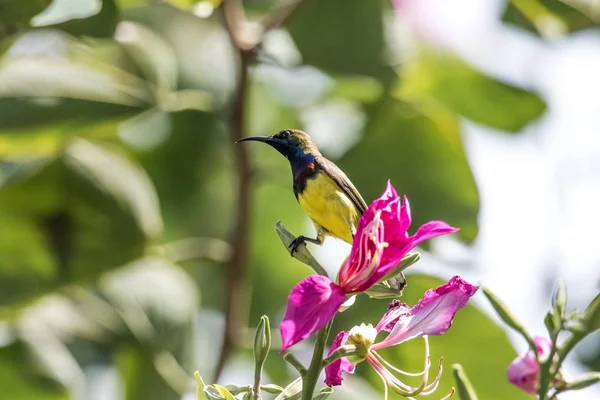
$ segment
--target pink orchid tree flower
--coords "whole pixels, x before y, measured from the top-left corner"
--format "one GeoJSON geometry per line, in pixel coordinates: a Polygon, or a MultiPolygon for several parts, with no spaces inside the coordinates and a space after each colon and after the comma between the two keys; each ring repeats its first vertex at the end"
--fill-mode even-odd
{"type": "MultiPolygon", "coordinates": [[[[362,324],[348,332],[339,332],[329,351],[329,356],[338,348],[345,345],[354,345],[361,348],[361,357],[341,358],[331,363],[325,367],[326,377],[325,383],[329,386],[341,385],[343,373],[354,373],[354,363],[365,361],[372,366],[385,383],[385,396],[387,400],[388,386],[403,396],[411,398],[418,395],[424,396],[433,393],[437,388],[442,372],[442,359],[438,365],[438,374],[432,382],[428,383],[428,373],[431,365],[427,337],[431,335],[441,335],[449,329],[458,310],[466,305],[470,297],[474,295],[478,287],[470,284],[458,276],[454,276],[445,284],[435,289],[431,289],[424,293],[424,297],[412,308],[395,300],[389,305],[388,309],[374,329],[371,325],[362,324]],[[378,350],[397,345],[418,337],[424,337],[426,345],[425,366],[422,372],[414,374],[406,372],[392,366],[378,354],[378,350]],[[422,376],[421,383],[418,387],[413,387],[402,382],[394,373],[410,376],[422,376]],[[383,340],[376,342],[376,336],[382,331],[390,332],[383,340]]],[[[451,393],[443,399],[449,398],[453,393],[451,393]]]]}
{"type": "MultiPolygon", "coordinates": [[[[530,350],[520,355],[514,360],[510,364],[507,369],[507,378],[509,382],[526,392],[535,395],[538,391],[538,387],[539,365],[533,350],[530,350]]],[[[551,351],[552,345],[551,341],[545,337],[535,336],[533,341],[537,349],[538,355],[540,362],[545,362],[548,358],[551,351]]]]}
{"type": "Polygon", "coordinates": [[[326,325],[340,308],[349,295],[366,291],[378,282],[399,263],[408,252],[425,240],[438,236],[459,231],[442,221],[431,221],[421,226],[414,235],[410,236],[408,232],[411,222],[409,203],[405,195],[403,205],[396,191],[388,180],[386,189],[382,196],[371,204],[360,219],[350,255],[341,267],[335,283],[326,276],[313,275],[304,279],[293,288],[288,299],[287,308],[280,329],[283,344],[282,351],[299,342],[326,325]]]}

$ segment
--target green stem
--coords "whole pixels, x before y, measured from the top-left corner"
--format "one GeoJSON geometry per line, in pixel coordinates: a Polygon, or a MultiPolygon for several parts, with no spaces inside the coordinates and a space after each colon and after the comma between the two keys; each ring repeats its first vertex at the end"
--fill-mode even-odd
{"type": "MultiPolygon", "coordinates": [[[[329,356],[323,360],[322,365],[324,367],[341,358],[351,356],[359,356],[360,354],[358,346],[352,345],[346,345],[341,347],[336,350],[329,356]]],[[[364,356],[364,348],[363,350],[363,358],[364,356]]]]}
{"type": "Polygon", "coordinates": [[[540,400],[544,400],[548,399],[548,392],[550,384],[553,380],[556,373],[552,371],[553,361],[558,349],[557,346],[558,335],[556,333],[552,338],[552,345],[550,353],[546,361],[541,364],[541,368],[540,372],[538,397],[540,400]]]}
{"type": "Polygon", "coordinates": [[[252,391],[252,400],[261,400],[261,385],[262,371],[263,365],[259,363],[256,363],[255,370],[254,385],[252,391]]]}
{"type": "Polygon", "coordinates": [[[301,400],[312,400],[318,378],[323,368],[323,355],[326,344],[331,328],[333,320],[333,318],[325,327],[318,331],[315,344],[313,356],[309,367],[303,380],[302,395],[301,400]]]}
{"type": "Polygon", "coordinates": [[[301,376],[303,378],[306,374],[306,369],[299,360],[296,359],[294,355],[290,352],[284,354],[283,359],[296,369],[301,376]]]}

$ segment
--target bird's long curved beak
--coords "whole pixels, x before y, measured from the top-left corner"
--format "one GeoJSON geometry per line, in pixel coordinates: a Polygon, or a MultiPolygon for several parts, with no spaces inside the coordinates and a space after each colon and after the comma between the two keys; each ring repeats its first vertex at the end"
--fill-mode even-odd
{"type": "Polygon", "coordinates": [[[250,136],[237,140],[236,143],[238,143],[244,141],[258,141],[267,143],[273,139],[269,136],[250,136]]]}

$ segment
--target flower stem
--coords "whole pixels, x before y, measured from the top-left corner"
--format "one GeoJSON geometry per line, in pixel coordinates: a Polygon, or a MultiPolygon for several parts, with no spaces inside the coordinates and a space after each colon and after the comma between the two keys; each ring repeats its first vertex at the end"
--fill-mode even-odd
{"type": "Polygon", "coordinates": [[[252,400],[262,400],[261,395],[261,385],[262,371],[263,365],[257,363],[255,367],[255,374],[254,385],[252,391],[252,400]]]}
{"type": "Polygon", "coordinates": [[[351,356],[356,356],[360,355],[358,346],[354,345],[346,345],[341,347],[336,350],[329,356],[323,360],[322,365],[324,367],[341,358],[351,356]]]}
{"type": "Polygon", "coordinates": [[[284,353],[283,359],[296,369],[301,376],[303,378],[306,374],[306,369],[299,360],[297,360],[293,354],[289,352],[285,354],[284,353]]]}
{"type": "Polygon", "coordinates": [[[323,368],[323,354],[333,321],[333,318],[325,327],[318,331],[317,335],[312,359],[303,381],[302,395],[301,400],[312,400],[318,378],[323,368]]]}
{"type": "Polygon", "coordinates": [[[538,398],[541,400],[545,400],[549,399],[548,394],[549,388],[550,390],[550,385],[553,380],[556,373],[553,369],[553,362],[558,349],[557,344],[558,336],[559,335],[555,334],[551,337],[552,341],[552,345],[550,353],[548,357],[545,362],[540,363],[540,372],[539,383],[538,398]]]}

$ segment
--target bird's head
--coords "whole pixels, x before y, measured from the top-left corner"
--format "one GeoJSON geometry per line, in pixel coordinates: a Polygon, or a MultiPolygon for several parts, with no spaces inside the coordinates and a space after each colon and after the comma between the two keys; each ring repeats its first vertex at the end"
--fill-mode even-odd
{"type": "Polygon", "coordinates": [[[291,161],[296,160],[310,156],[315,157],[321,154],[320,153],[315,143],[309,135],[301,130],[291,129],[283,130],[271,136],[252,136],[243,138],[237,141],[258,141],[266,143],[273,147],[291,161]]]}

